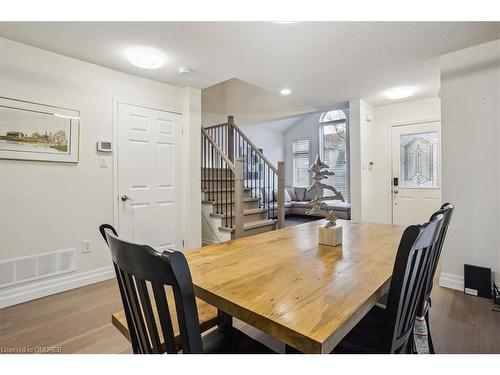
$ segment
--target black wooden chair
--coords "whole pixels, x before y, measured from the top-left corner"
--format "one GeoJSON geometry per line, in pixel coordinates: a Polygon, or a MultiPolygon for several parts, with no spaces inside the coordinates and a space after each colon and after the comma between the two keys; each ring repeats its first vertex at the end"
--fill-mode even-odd
{"type": "Polygon", "coordinates": [[[413,333],[416,315],[431,263],[431,255],[433,247],[437,243],[444,218],[441,213],[431,221],[421,225],[411,225],[404,232],[399,245],[393,270],[386,308],[375,306],[353,329],[339,344],[334,350],[335,353],[392,353],[396,354],[413,353],[413,333]]]}
{"type": "Polygon", "coordinates": [[[438,217],[439,215],[443,215],[443,223],[436,243],[432,250],[429,269],[418,309],[417,318],[419,320],[425,320],[427,331],[427,338],[430,354],[434,354],[435,351],[430,330],[429,317],[429,313],[431,305],[431,293],[432,291],[434,278],[442,249],[446,236],[449,224],[453,215],[454,207],[451,203],[446,203],[441,206],[440,210],[436,211],[430,218],[431,221],[438,217]]]}
{"type": "Polygon", "coordinates": [[[134,353],[243,353],[273,353],[269,348],[232,327],[217,328],[201,336],[198,314],[190,271],[186,260],[182,252],[168,250],[161,254],[146,245],[139,245],[121,240],[112,226],[105,224],[99,228],[109,247],[115,269],[134,353]],[[174,334],[174,323],[170,313],[165,288],[172,288],[175,308],[180,336],[180,343],[176,342],[174,334]]]}

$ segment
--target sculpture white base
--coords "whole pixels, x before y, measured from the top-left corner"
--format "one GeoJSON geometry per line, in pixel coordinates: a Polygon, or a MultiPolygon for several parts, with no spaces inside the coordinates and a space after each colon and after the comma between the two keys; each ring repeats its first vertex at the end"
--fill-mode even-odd
{"type": "Polygon", "coordinates": [[[323,227],[319,227],[319,244],[323,245],[332,246],[336,246],[342,243],[342,226],[334,226],[327,228],[323,227]]]}

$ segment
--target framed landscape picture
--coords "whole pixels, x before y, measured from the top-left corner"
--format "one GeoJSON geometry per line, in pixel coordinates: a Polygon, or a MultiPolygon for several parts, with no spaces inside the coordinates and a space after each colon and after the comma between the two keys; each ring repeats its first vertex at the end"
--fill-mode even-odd
{"type": "Polygon", "coordinates": [[[0,158],[7,159],[12,159],[77,163],[79,159],[79,135],[80,115],[79,111],[70,109],[56,107],[47,105],[0,97],[0,158]]]}

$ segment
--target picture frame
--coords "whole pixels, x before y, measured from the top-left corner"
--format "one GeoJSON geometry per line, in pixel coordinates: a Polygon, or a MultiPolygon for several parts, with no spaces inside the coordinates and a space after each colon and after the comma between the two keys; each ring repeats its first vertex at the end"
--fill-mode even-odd
{"type": "Polygon", "coordinates": [[[0,159],[78,163],[79,156],[80,111],[76,110],[4,97],[0,97],[0,159]]]}

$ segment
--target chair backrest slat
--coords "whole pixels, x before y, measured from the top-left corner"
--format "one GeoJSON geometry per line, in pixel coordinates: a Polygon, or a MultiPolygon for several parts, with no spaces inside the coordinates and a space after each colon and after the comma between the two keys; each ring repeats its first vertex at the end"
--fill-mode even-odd
{"type": "Polygon", "coordinates": [[[388,334],[382,350],[388,353],[405,353],[411,351],[414,324],[415,318],[430,265],[431,251],[437,241],[444,217],[440,215],[433,220],[422,225],[411,225],[404,232],[399,245],[390,286],[387,307],[386,331],[388,334]]]}
{"type": "MultiPolygon", "coordinates": [[[[437,242],[433,249],[431,256],[430,267],[429,272],[427,276],[423,299],[422,304],[429,299],[433,286],[433,282],[439,261],[440,256],[444,243],[450,222],[453,215],[454,210],[454,206],[450,203],[444,203],[438,211],[437,211],[431,216],[430,221],[434,220],[437,216],[442,215],[444,216],[443,223],[438,238],[437,242]]],[[[419,310],[423,317],[422,311],[423,313],[424,306],[420,306],[419,310]]]]}
{"type": "Polygon", "coordinates": [[[187,262],[183,254],[176,251],[168,250],[160,254],[147,245],[140,245],[121,240],[117,235],[115,229],[108,225],[101,225],[100,230],[110,249],[120,290],[134,353],[178,353],[180,349],[184,353],[202,353],[201,335],[193,285],[187,262]],[[172,287],[178,326],[181,338],[180,346],[176,342],[173,323],[168,305],[165,287],[172,287]],[[154,317],[157,312],[159,324],[154,317]],[[151,285],[152,293],[150,293],[149,284],[151,285]]]}
{"type": "Polygon", "coordinates": [[[159,334],[157,327],[155,318],[148,291],[146,282],[142,279],[138,279],[136,284],[144,315],[146,324],[149,334],[151,341],[153,353],[157,354],[161,353],[161,344],[159,334]]]}
{"type": "Polygon", "coordinates": [[[165,344],[165,351],[170,354],[177,353],[177,346],[175,343],[175,338],[172,321],[170,314],[169,307],[165,293],[165,289],[163,285],[156,283],[152,283],[153,292],[155,299],[157,309],[160,319],[160,324],[165,344]]]}

